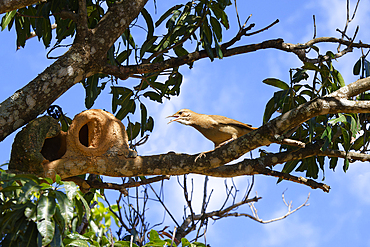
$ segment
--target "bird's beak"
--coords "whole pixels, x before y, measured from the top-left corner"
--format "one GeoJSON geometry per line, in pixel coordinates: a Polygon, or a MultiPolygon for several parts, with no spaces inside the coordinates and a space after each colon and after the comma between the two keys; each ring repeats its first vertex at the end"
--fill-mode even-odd
{"type": "Polygon", "coordinates": [[[179,115],[176,115],[176,113],[170,116],[165,117],[168,118],[174,117],[175,118],[171,120],[166,124],[172,123],[170,122],[177,121],[179,119],[179,115]]]}

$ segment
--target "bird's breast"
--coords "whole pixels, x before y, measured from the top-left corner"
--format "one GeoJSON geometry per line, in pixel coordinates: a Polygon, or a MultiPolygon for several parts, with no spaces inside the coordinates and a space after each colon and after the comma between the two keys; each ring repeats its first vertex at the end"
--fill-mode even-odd
{"type": "Polygon", "coordinates": [[[204,135],[204,136],[215,144],[215,146],[218,146],[219,144],[231,139],[235,136],[236,139],[238,135],[238,130],[234,127],[228,126],[224,126],[216,125],[218,126],[213,126],[209,128],[202,127],[198,126],[192,126],[195,128],[204,135]]]}

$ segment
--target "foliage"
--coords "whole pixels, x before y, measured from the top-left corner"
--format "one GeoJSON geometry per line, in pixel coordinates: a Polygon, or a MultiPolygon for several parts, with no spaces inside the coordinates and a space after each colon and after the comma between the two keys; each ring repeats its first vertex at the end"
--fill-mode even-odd
{"type": "Polygon", "coordinates": [[[40,245],[60,246],[62,241],[66,244],[70,244],[78,238],[75,235],[76,227],[82,222],[83,217],[90,218],[90,209],[84,197],[73,182],[62,182],[57,175],[55,186],[52,180],[48,178],[41,178],[31,175],[17,175],[4,172],[1,172],[1,190],[0,194],[1,200],[1,215],[0,219],[1,229],[1,243],[5,246],[33,246],[37,242],[39,247],[40,245]],[[70,239],[66,243],[63,239],[70,239]],[[66,193],[62,192],[61,189],[65,189],[66,193]]]}
{"type": "MultiPolygon", "coordinates": [[[[138,246],[130,241],[117,241],[110,233],[111,220],[114,219],[117,226],[120,225],[117,218],[108,207],[97,199],[103,197],[96,191],[83,195],[73,182],[61,181],[57,174],[55,184],[50,178],[41,178],[31,175],[17,175],[1,171],[0,210],[1,210],[0,221],[1,228],[0,233],[0,242],[2,246],[96,246],[118,246],[138,246]],[[88,221],[88,226],[86,230],[83,234],[79,233],[80,229],[88,221]]],[[[172,240],[168,239],[162,240],[158,232],[151,229],[149,236],[149,241],[144,246],[158,246],[171,245],[172,240]]],[[[206,245],[198,242],[190,243],[186,238],[181,239],[182,246],[201,247],[206,245]]],[[[110,208],[117,212],[117,206],[115,205],[110,208]]],[[[172,246],[177,246],[173,242],[172,246]]],[[[131,235],[128,235],[129,240],[131,235]]]]}
{"type": "MultiPolygon", "coordinates": [[[[116,214],[120,209],[119,204],[107,207],[100,200],[105,198],[95,190],[83,195],[72,182],[62,182],[58,175],[55,182],[47,178],[39,178],[32,175],[18,175],[1,172],[0,211],[0,239],[4,246],[52,246],[139,246],[152,246],[177,245],[170,239],[164,239],[158,231],[150,230],[148,243],[136,241],[136,230],[134,224],[129,226],[132,230],[126,239],[117,241],[113,236],[110,229],[113,220],[117,226],[123,227],[116,214]]],[[[108,50],[105,58],[107,63],[118,68],[131,65],[163,64],[167,57],[181,59],[193,52],[205,51],[206,56],[212,61],[216,58],[223,59],[225,50],[222,32],[230,27],[225,8],[231,5],[231,0],[198,0],[172,6],[155,21],[147,9],[143,8],[136,20],[122,34],[119,40],[108,50]],[[133,29],[145,28],[145,38],[133,29]]],[[[112,111],[119,120],[128,119],[127,131],[130,141],[154,129],[154,120],[147,111],[146,102],[162,103],[166,99],[179,95],[183,79],[179,65],[160,71],[149,71],[137,73],[133,77],[138,79],[132,87],[120,85],[120,81],[126,78],[105,74],[101,72],[82,80],[81,83],[85,90],[85,105],[87,109],[91,108],[103,90],[109,86],[112,97],[112,111]],[[140,117],[140,122],[131,122],[129,117],[136,115],[140,117]]],[[[290,69],[290,82],[285,82],[276,78],[267,78],[263,82],[278,89],[266,105],[262,123],[268,123],[274,115],[286,113],[319,97],[324,97],[346,85],[339,71],[334,68],[333,61],[337,57],[331,52],[326,52],[324,59],[317,46],[309,46],[312,50],[317,52],[318,62],[305,62],[302,67],[290,69]]],[[[62,43],[76,37],[79,6],[78,0],[46,0],[5,14],[1,21],[2,30],[15,30],[17,35],[17,47],[25,47],[26,41],[35,35],[47,48],[53,44],[51,51],[60,47],[62,43]]],[[[282,136],[307,144],[323,142],[322,151],[332,149],[337,150],[365,152],[370,142],[369,118],[368,114],[338,113],[314,117],[286,133],[282,136]]],[[[312,156],[299,160],[292,160],[285,163],[282,169],[283,173],[305,172],[306,177],[318,179],[320,171],[324,171],[326,156],[312,156]]],[[[94,29],[110,8],[115,4],[115,0],[87,0],[86,4],[88,29],[94,29]]],[[[353,66],[353,74],[362,78],[370,76],[370,63],[363,55],[353,66]]],[[[197,242],[191,243],[183,237],[181,241],[182,246],[206,246],[197,242]]],[[[330,157],[329,168],[334,170],[338,165],[338,157],[330,157]]],[[[280,151],[294,152],[300,147],[281,145],[280,151]]],[[[363,93],[356,100],[370,100],[370,93],[363,93]]],[[[348,170],[350,159],[345,157],[343,167],[344,172],[348,170]]],[[[248,31],[240,26],[240,31],[236,37],[240,40],[242,33],[248,31]]],[[[187,64],[192,69],[194,60],[187,64]]],[[[65,119],[64,130],[68,127],[65,119]]]]}
{"type": "MultiPolygon", "coordinates": [[[[339,72],[334,67],[332,63],[333,53],[327,52],[330,59],[318,65],[310,63],[305,63],[301,68],[291,69],[290,84],[275,78],[264,79],[263,83],[282,89],[274,93],[274,95],[267,104],[265,109],[263,122],[267,123],[271,118],[274,113],[285,113],[298,106],[303,105],[310,100],[327,95],[346,85],[343,78],[339,72]],[[313,83],[307,82],[310,74],[313,74],[313,83]]],[[[369,143],[369,137],[370,131],[366,129],[367,119],[367,114],[329,114],[315,117],[304,123],[290,134],[293,139],[302,141],[304,143],[314,143],[320,140],[325,140],[322,150],[324,151],[328,148],[337,150],[343,147],[346,152],[353,151],[364,151],[369,143]],[[361,125],[364,130],[363,134],[358,134],[361,129],[361,125]]],[[[291,173],[294,169],[298,172],[306,172],[306,177],[318,178],[319,170],[324,172],[325,156],[316,156],[298,160],[290,161],[284,164],[282,171],[286,173],[291,173]]],[[[354,75],[370,76],[369,69],[369,62],[362,57],[355,63],[353,71],[354,75]]],[[[331,157],[329,167],[334,170],[338,164],[338,157],[331,157]]],[[[282,145],[279,149],[291,151],[297,149],[297,147],[282,145]]],[[[342,170],[347,171],[349,167],[349,159],[345,158],[342,170]]],[[[369,93],[364,93],[357,100],[369,99],[369,93]]]]}
{"type": "MultiPolygon", "coordinates": [[[[231,4],[231,0],[199,0],[173,6],[169,9],[155,22],[149,12],[144,7],[139,18],[145,22],[147,34],[144,41],[140,42],[133,37],[131,29],[136,25],[126,30],[121,36],[122,40],[110,48],[107,54],[107,59],[111,65],[123,65],[145,63],[158,63],[163,62],[165,56],[185,56],[189,53],[185,47],[185,43],[195,41],[194,50],[205,49],[212,62],[215,57],[222,58],[223,56],[220,44],[222,40],[222,27],[229,29],[229,23],[225,8],[231,4]],[[167,30],[165,35],[155,35],[155,30],[160,29],[164,23],[167,30]],[[216,48],[216,54],[213,53],[212,48],[216,48]]],[[[132,88],[117,86],[117,78],[104,74],[96,74],[86,79],[81,81],[86,91],[85,105],[88,110],[93,106],[95,101],[108,82],[111,84],[112,104],[112,111],[118,119],[122,120],[130,114],[135,114],[137,108],[140,108],[141,122],[129,123],[128,133],[130,141],[140,134],[142,138],[146,131],[152,132],[154,125],[154,119],[147,115],[147,110],[143,102],[143,98],[162,103],[164,98],[180,95],[180,88],[183,78],[177,67],[167,71],[151,72],[141,75],[140,83],[132,88]]],[[[18,46],[25,47],[26,40],[32,36],[31,32],[34,31],[38,38],[48,48],[51,44],[53,35],[51,22],[56,22],[56,42],[53,49],[59,47],[62,41],[69,37],[74,37],[76,33],[75,21],[62,14],[66,11],[78,13],[78,0],[68,1],[57,1],[49,0],[6,13],[3,17],[1,23],[2,31],[7,27],[9,31],[15,27],[18,46]]],[[[115,1],[95,1],[89,0],[87,4],[88,28],[94,28],[107,11],[104,4],[111,6],[115,1]]]]}

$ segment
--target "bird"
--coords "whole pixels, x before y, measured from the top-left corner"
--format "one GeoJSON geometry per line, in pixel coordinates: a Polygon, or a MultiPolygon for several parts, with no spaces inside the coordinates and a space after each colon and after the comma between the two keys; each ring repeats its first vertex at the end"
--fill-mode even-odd
{"type": "Polygon", "coordinates": [[[248,124],[243,123],[233,119],[222,116],[216,115],[199,114],[188,109],[181,109],[174,114],[166,118],[175,118],[168,122],[168,124],[172,122],[178,122],[182,124],[191,126],[198,130],[201,134],[209,140],[213,142],[216,148],[217,148],[250,132],[256,129],[258,129],[248,124]]]}

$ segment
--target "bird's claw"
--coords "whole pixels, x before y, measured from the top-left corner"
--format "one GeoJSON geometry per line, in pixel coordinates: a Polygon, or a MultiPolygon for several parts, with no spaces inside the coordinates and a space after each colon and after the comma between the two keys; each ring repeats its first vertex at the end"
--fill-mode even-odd
{"type": "Polygon", "coordinates": [[[196,157],[194,162],[196,162],[199,158],[206,157],[206,156],[205,152],[200,153],[197,157],[196,157]]]}

